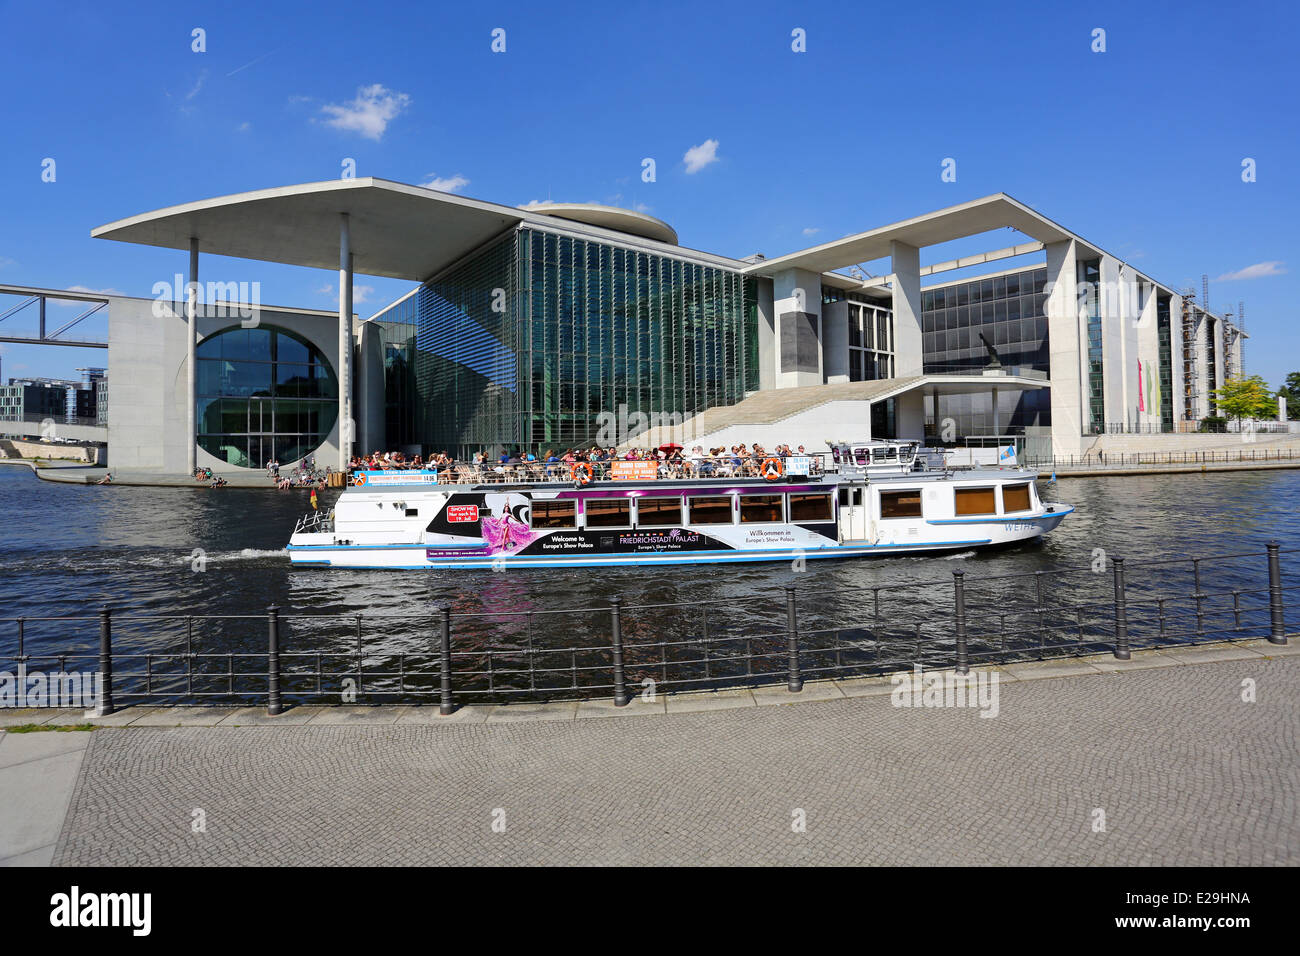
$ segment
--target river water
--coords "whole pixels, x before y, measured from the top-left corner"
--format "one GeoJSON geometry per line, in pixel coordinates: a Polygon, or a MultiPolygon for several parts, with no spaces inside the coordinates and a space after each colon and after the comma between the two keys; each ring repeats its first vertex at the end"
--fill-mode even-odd
{"type": "MultiPolygon", "coordinates": [[[[1098,556],[1125,558],[1130,586],[1138,595],[1192,590],[1190,564],[1140,568],[1138,563],[1251,550],[1257,557],[1206,564],[1202,589],[1259,588],[1267,583],[1264,544],[1276,539],[1288,548],[1300,532],[1300,470],[1063,479],[1038,485],[1044,499],[1074,504],[1076,512],[1042,542],[1004,550],[953,555],[808,562],[802,571],[786,563],[721,566],[484,572],[293,569],[282,549],[298,517],[310,509],[306,491],[76,486],[39,480],[24,467],[0,467],[0,513],[6,516],[0,571],[5,603],[0,619],[93,616],[106,603],[119,615],[261,615],[274,603],[286,613],[362,615],[362,623],[292,633],[299,647],[343,649],[360,629],[367,643],[393,651],[430,647],[436,606],[448,603],[459,620],[458,639],[471,633],[474,646],[521,645],[524,614],[534,612],[527,640],[540,646],[605,641],[610,597],[622,597],[624,637],[632,643],[672,640],[682,628],[784,628],[786,585],[798,588],[801,628],[851,624],[883,607],[884,631],[896,623],[900,638],[919,621],[951,621],[953,569],[965,570],[974,631],[992,631],[999,612],[1030,601],[1033,582],[982,581],[987,577],[1095,565],[1105,573],[1053,576],[1047,600],[1104,599],[1114,580],[1098,556]],[[574,607],[596,610],[560,621],[541,612],[574,607]],[[656,604],[680,605],[671,611],[644,608],[656,604]]],[[[27,621],[27,653],[86,650],[96,645],[95,621],[27,621]]],[[[265,651],[265,618],[234,626],[199,625],[195,651],[265,651]]],[[[175,649],[183,636],[179,623],[116,630],[115,645],[142,650],[175,649]]],[[[0,621],[0,658],[16,653],[17,625],[0,621]]],[[[1284,555],[1288,583],[1300,555],[1284,555]]],[[[338,492],[327,492],[320,506],[328,507],[338,492]]]]}

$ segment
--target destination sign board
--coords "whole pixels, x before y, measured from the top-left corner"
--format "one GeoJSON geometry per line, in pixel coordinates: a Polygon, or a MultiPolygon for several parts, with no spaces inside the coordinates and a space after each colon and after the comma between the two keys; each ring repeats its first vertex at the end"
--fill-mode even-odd
{"type": "Polygon", "coordinates": [[[361,471],[354,473],[351,484],[358,487],[405,485],[420,485],[437,484],[439,473],[435,470],[395,470],[361,471]]]}
{"type": "Polygon", "coordinates": [[[658,476],[658,461],[651,459],[645,460],[616,460],[611,462],[611,477],[615,480],[656,480],[658,476]]]}

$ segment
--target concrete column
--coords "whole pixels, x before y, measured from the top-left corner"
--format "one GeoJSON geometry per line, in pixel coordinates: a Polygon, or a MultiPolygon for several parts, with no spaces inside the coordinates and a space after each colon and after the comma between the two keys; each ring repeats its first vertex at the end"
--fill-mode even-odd
{"type": "Polygon", "coordinates": [[[775,351],[778,364],[776,383],[778,388],[796,387],[822,384],[824,379],[824,331],[821,297],[821,278],[819,273],[798,269],[788,269],[773,277],[774,314],[776,319],[775,351]]]}
{"type": "Polygon", "coordinates": [[[341,216],[340,240],[338,366],[337,370],[338,386],[339,470],[346,470],[351,456],[354,437],[351,403],[352,295],[353,260],[350,244],[350,227],[348,214],[344,212],[341,216]]]}
{"type": "Polygon", "coordinates": [[[921,327],[922,312],[919,255],[918,247],[891,240],[891,272],[893,276],[893,322],[895,365],[895,377],[920,376],[923,370],[923,343],[921,327]]]}
{"type": "Polygon", "coordinates": [[[1000,434],[999,397],[999,392],[997,387],[993,387],[991,396],[992,402],[993,434],[996,436],[1000,434]]]}
{"type": "Polygon", "coordinates": [[[193,475],[197,466],[197,436],[196,403],[197,374],[196,361],[197,333],[197,305],[199,262],[199,239],[191,236],[189,248],[189,272],[186,290],[187,350],[186,368],[187,374],[186,409],[186,421],[187,473],[193,475]]]}
{"type": "Polygon", "coordinates": [[[823,360],[824,378],[826,383],[841,383],[850,381],[849,354],[849,331],[848,327],[849,303],[843,300],[823,306],[823,360]]]}
{"type": "Polygon", "coordinates": [[[759,277],[756,282],[757,290],[759,389],[764,391],[776,388],[779,374],[779,351],[777,347],[773,284],[771,278],[759,277]]]}
{"type": "Polygon", "coordinates": [[[1073,239],[1046,244],[1048,298],[1045,307],[1049,328],[1049,365],[1050,369],[1053,454],[1059,456],[1078,455],[1083,447],[1083,432],[1087,422],[1087,354],[1086,321],[1082,316],[1077,294],[1077,252],[1073,239]]]}

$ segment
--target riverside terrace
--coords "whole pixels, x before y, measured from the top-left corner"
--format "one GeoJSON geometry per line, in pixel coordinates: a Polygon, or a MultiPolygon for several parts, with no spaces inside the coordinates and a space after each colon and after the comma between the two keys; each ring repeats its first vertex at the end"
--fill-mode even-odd
{"type": "Polygon", "coordinates": [[[740,608],[729,602],[625,606],[617,596],[606,606],[543,611],[456,611],[444,605],[413,621],[410,614],[317,615],[271,606],[263,615],[140,614],[103,608],[97,616],[0,618],[0,626],[16,637],[16,654],[3,661],[9,696],[14,694],[13,671],[50,678],[74,673],[103,675],[96,710],[107,715],[120,703],[265,704],[270,716],[299,703],[436,703],[445,716],[464,703],[612,698],[621,707],[637,692],[753,687],[784,682],[791,694],[801,692],[805,680],[892,673],[917,667],[969,674],[971,663],[1007,663],[1109,652],[1126,661],[1134,650],[1262,638],[1281,646],[1296,629],[1294,593],[1300,586],[1300,550],[1271,543],[1264,550],[1134,563],[1118,557],[1081,567],[971,579],[958,569],[947,580],[833,590],[787,587],[782,596],[756,595],[740,608]]]}

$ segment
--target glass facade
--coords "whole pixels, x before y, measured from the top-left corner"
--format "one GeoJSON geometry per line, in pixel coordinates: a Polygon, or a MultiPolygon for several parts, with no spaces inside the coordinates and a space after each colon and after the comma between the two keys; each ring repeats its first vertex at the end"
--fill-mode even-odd
{"type": "Polygon", "coordinates": [[[864,381],[894,377],[894,350],[892,316],[891,310],[868,303],[851,300],[848,305],[849,365],[849,381],[864,381]]]}
{"type": "MultiPolygon", "coordinates": [[[[922,321],[923,372],[940,373],[984,369],[991,360],[986,342],[996,350],[1001,365],[1050,372],[1046,297],[1047,268],[1037,267],[1011,274],[980,278],[922,290],[922,321]]],[[[951,418],[956,424],[957,437],[992,434],[995,429],[1001,434],[1022,433],[1025,427],[1051,425],[1050,389],[1024,391],[1004,389],[999,392],[999,410],[995,418],[991,394],[942,396],[937,415],[930,395],[926,396],[927,433],[931,422],[951,418]]]]}
{"type": "Polygon", "coordinates": [[[1174,411],[1172,395],[1172,379],[1171,298],[1166,295],[1157,295],[1158,366],[1160,402],[1161,432],[1172,432],[1174,428],[1174,411]]]}
{"type": "Polygon", "coordinates": [[[666,422],[679,421],[712,406],[733,404],[758,387],[756,285],[736,272],[574,236],[521,228],[478,252],[378,317],[384,336],[389,401],[406,405],[410,414],[390,405],[388,445],[419,445],[425,452],[447,451],[457,456],[509,446],[541,451],[600,441],[609,445],[630,437],[620,426],[638,413],[666,422]]]}
{"type": "Polygon", "coordinates": [[[1104,375],[1101,310],[1100,301],[1100,259],[1079,261],[1077,265],[1077,282],[1085,306],[1087,322],[1088,372],[1087,393],[1089,430],[1093,433],[1102,433],[1105,429],[1104,375]]]}
{"type": "Polygon", "coordinates": [[[198,444],[211,455],[237,467],[260,468],[272,457],[286,465],[314,453],[327,438],[337,419],[337,380],[333,369],[317,349],[293,333],[269,325],[250,329],[235,327],[209,336],[197,345],[197,392],[198,444]]]}

